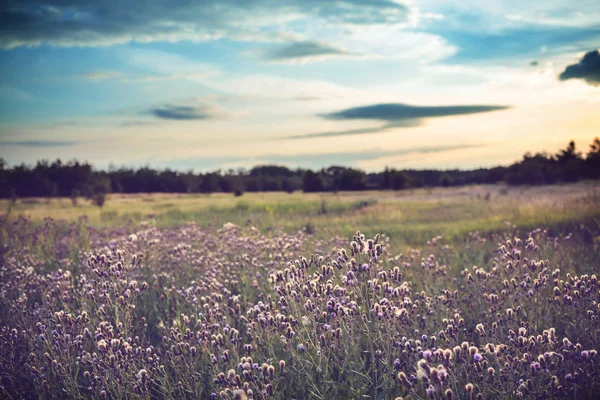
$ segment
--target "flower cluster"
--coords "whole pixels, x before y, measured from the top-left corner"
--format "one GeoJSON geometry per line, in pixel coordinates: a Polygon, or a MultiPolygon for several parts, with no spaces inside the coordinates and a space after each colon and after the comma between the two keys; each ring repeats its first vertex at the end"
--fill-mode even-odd
{"type": "Polygon", "coordinates": [[[38,227],[23,219],[12,221],[0,219],[0,231],[6,239],[0,254],[0,398],[204,398],[227,399],[350,398],[484,399],[491,398],[588,398],[599,391],[600,285],[593,269],[574,264],[582,249],[541,229],[528,233],[524,239],[471,233],[465,246],[436,236],[421,248],[398,252],[384,234],[370,238],[358,231],[349,243],[337,237],[321,240],[302,231],[289,234],[277,229],[266,234],[249,225],[200,228],[194,224],[162,230],[149,224],[117,230],[86,228],[85,219],[63,231],[51,220],[38,227]]]}

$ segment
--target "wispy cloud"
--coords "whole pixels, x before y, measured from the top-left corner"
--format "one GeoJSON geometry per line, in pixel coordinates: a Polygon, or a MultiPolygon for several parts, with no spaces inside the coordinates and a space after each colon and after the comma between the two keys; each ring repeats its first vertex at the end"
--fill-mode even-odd
{"type": "Polygon", "coordinates": [[[394,150],[385,150],[374,148],[357,151],[347,151],[320,153],[303,153],[291,155],[277,154],[266,154],[247,157],[241,156],[222,156],[164,160],[165,165],[173,166],[179,169],[189,169],[206,170],[218,168],[226,168],[249,167],[261,164],[276,164],[305,168],[320,168],[326,165],[354,166],[361,162],[370,161],[386,158],[408,156],[416,154],[436,154],[471,148],[483,147],[484,145],[475,143],[469,144],[461,144],[413,147],[394,150]]]}
{"type": "Polygon", "coordinates": [[[120,72],[116,71],[91,71],[93,72],[88,72],[81,75],[81,77],[87,80],[92,81],[97,81],[108,80],[122,77],[124,75],[120,72]]]}
{"type": "Polygon", "coordinates": [[[233,116],[233,114],[226,111],[217,105],[192,99],[190,102],[179,104],[167,104],[149,109],[149,113],[160,119],[173,120],[208,120],[229,118],[233,116]]]}
{"type": "Polygon", "coordinates": [[[22,141],[8,141],[0,142],[0,146],[8,146],[31,147],[36,147],[40,148],[51,147],[67,147],[76,145],[80,142],[74,141],[67,141],[45,140],[24,140],[22,141]]]}
{"type": "Polygon", "coordinates": [[[120,127],[131,127],[150,126],[156,126],[158,123],[155,121],[125,121],[120,124],[120,127]]]}
{"type": "Polygon", "coordinates": [[[298,62],[298,61],[303,62],[314,60],[321,60],[332,57],[347,56],[355,56],[359,55],[328,44],[315,41],[304,41],[300,42],[294,42],[270,51],[265,58],[270,61],[287,62],[291,61],[298,62]]]}
{"type": "Polygon", "coordinates": [[[10,101],[14,100],[25,101],[30,101],[34,99],[33,95],[19,88],[15,87],[11,85],[0,83],[0,98],[4,97],[10,101]]]}
{"type": "Polygon", "coordinates": [[[205,106],[181,106],[169,104],[156,108],[150,110],[151,114],[161,119],[182,120],[196,120],[213,119],[213,116],[210,109],[205,106]]]}
{"type": "Polygon", "coordinates": [[[420,126],[425,118],[429,118],[473,114],[508,109],[508,106],[476,105],[454,106],[414,106],[396,103],[389,103],[387,104],[378,104],[367,106],[350,108],[335,112],[321,115],[321,117],[332,120],[374,120],[387,122],[388,123],[380,126],[336,131],[330,131],[288,136],[287,139],[301,139],[345,136],[380,133],[397,128],[403,128],[420,126]]]}
{"type": "Polygon", "coordinates": [[[414,106],[397,103],[391,103],[387,104],[378,104],[367,106],[350,108],[336,112],[323,115],[324,118],[335,120],[349,120],[362,119],[371,120],[398,121],[412,119],[439,117],[480,113],[508,109],[508,106],[492,105],[473,105],[451,106],[414,106]]]}
{"type": "Polygon", "coordinates": [[[393,123],[387,124],[382,126],[365,128],[353,129],[337,131],[331,131],[297,135],[290,136],[289,139],[295,139],[318,138],[327,137],[346,136],[366,134],[370,134],[381,133],[394,128],[402,128],[420,126],[423,122],[419,119],[412,118],[401,121],[396,121],[393,123]]]}
{"type": "Polygon", "coordinates": [[[600,86],[600,54],[598,50],[587,52],[578,63],[567,66],[565,70],[558,76],[561,81],[572,79],[582,79],[591,85],[596,86],[600,86]]]}
{"type": "Polygon", "coordinates": [[[132,0],[125,5],[115,1],[83,2],[76,0],[47,0],[42,7],[37,0],[23,0],[3,8],[0,12],[0,47],[36,46],[44,43],[61,46],[97,46],[136,41],[140,42],[165,41],[173,42],[182,40],[203,41],[226,37],[236,40],[249,40],[267,42],[279,39],[278,31],[283,29],[272,29],[290,23],[311,20],[319,20],[331,25],[353,25],[364,26],[376,24],[396,24],[406,22],[410,9],[405,5],[392,0],[343,0],[332,2],[323,2],[319,0],[281,0],[274,2],[267,0],[209,0],[201,2],[178,1],[166,2],[161,0],[139,1],[132,0]]]}

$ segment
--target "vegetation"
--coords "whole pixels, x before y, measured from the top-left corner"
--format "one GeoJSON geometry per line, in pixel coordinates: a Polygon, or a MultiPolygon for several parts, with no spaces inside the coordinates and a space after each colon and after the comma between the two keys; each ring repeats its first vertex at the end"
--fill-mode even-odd
{"type": "MultiPolygon", "coordinates": [[[[411,175],[388,169],[381,174],[383,188],[396,190],[369,191],[359,184],[369,176],[354,170],[305,171],[301,177],[291,170],[285,178],[319,183],[330,193],[244,193],[242,197],[225,194],[107,194],[114,181],[110,173],[94,172],[90,167],[72,163],[49,170],[71,170],[73,182],[46,183],[65,198],[11,197],[0,201],[0,368],[0,398],[155,399],[432,399],[593,398],[600,390],[600,284],[598,280],[600,242],[600,187],[597,181],[541,186],[494,184],[456,186],[457,176],[447,171],[435,178],[441,188],[410,188],[411,175]]],[[[594,156],[581,157],[571,145],[555,157],[526,156],[519,169],[534,163],[561,165],[559,182],[575,171],[588,171],[594,156]]],[[[200,185],[207,190],[220,185],[221,174],[206,174],[200,185]]],[[[544,178],[557,169],[540,169],[544,178]]],[[[236,175],[236,186],[248,175],[236,175]]]]}
{"type": "Polygon", "coordinates": [[[68,198],[41,198],[19,199],[15,201],[0,200],[0,210],[14,219],[23,215],[37,225],[43,224],[46,217],[52,216],[60,227],[75,222],[84,214],[88,224],[98,227],[120,228],[135,225],[146,220],[152,220],[158,227],[176,227],[192,221],[204,227],[209,225],[218,226],[228,221],[244,226],[249,219],[260,231],[268,232],[278,227],[289,233],[300,230],[310,224],[315,234],[321,238],[337,235],[349,237],[358,229],[369,233],[374,229],[389,236],[397,244],[420,245],[432,237],[442,235],[448,238],[464,235],[472,231],[491,232],[505,229],[507,221],[522,228],[532,229],[536,227],[563,224],[575,225],[580,221],[600,217],[600,186],[592,181],[564,185],[511,187],[504,185],[482,185],[462,187],[410,189],[401,191],[368,191],[328,193],[247,193],[238,198],[226,193],[200,194],[111,194],[102,209],[89,202],[80,201],[75,208],[68,198]]]}
{"type": "MultiPolygon", "coordinates": [[[[480,187],[469,188],[467,196],[456,188],[414,191],[410,200],[383,203],[352,199],[336,204],[306,193],[309,206],[281,204],[281,223],[297,218],[301,224],[303,212],[313,216],[303,228],[285,231],[275,225],[219,223],[197,223],[158,228],[159,218],[106,228],[100,219],[94,228],[85,217],[62,223],[49,218],[36,221],[10,214],[0,218],[0,398],[302,399],[368,398],[372,399],[593,398],[600,389],[600,309],[600,285],[597,279],[600,229],[596,186],[578,184],[530,189],[518,194],[496,192],[485,201],[480,187]],[[440,231],[408,247],[394,233],[375,235],[398,209],[407,214],[400,225],[410,233],[420,224],[440,231]],[[333,233],[347,216],[369,225],[366,235],[358,232],[342,237],[333,233]],[[485,231],[465,233],[481,217],[485,231]],[[501,226],[489,222],[500,217],[501,226]],[[505,224],[507,215],[517,219],[505,224]]],[[[217,202],[229,200],[241,213],[256,209],[262,203],[245,195],[242,201],[231,196],[212,199],[217,202]]],[[[130,209],[137,209],[147,199],[176,202],[172,196],[123,197],[112,202],[131,200],[130,209]]],[[[190,206],[199,197],[185,196],[178,200],[180,209],[190,206]]],[[[74,215],[89,206],[74,207],[63,200],[74,215]]],[[[278,205],[274,198],[288,194],[270,194],[268,206],[278,205]]],[[[230,215],[226,205],[210,213],[230,215]]],[[[53,210],[57,203],[32,205],[53,210]]]]}
{"type": "Polygon", "coordinates": [[[411,188],[444,186],[459,186],[471,184],[488,184],[504,182],[513,185],[540,185],[600,178],[600,139],[596,137],[585,157],[577,151],[574,142],[570,142],[567,147],[555,155],[540,153],[534,155],[526,154],[521,161],[510,166],[467,171],[457,170],[399,170],[387,168],[381,173],[368,173],[357,169],[334,166],[317,171],[299,169],[293,170],[280,166],[257,166],[249,171],[239,170],[220,171],[198,174],[191,171],[182,173],[170,170],[159,171],[144,167],[136,170],[124,167],[107,171],[95,171],[90,164],[73,161],[65,163],[59,160],[52,163],[41,161],[35,166],[20,165],[9,168],[0,161],[0,198],[33,197],[69,197],[76,191],[85,197],[93,198],[99,193],[205,193],[224,192],[239,195],[244,192],[271,192],[275,191],[292,192],[302,189],[305,193],[374,190],[399,190],[411,188]]]}

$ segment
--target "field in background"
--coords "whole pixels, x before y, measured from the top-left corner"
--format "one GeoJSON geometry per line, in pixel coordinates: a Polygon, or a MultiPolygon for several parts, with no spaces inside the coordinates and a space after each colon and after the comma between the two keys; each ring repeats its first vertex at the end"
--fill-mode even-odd
{"type": "Polygon", "coordinates": [[[421,244],[438,235],[450,238],[473,231],[488,232],[499,231],[516,226],[522,229],[576,224],[583,222],[596,230],[600,225],[600,185],[596,183],[577,183],[579,184],[529,187],[509,187],[501,185],[488,185],[450,188],[420,189],[401,191],[381,191],[326,193],[247,193],[240,197],[222,193],[208,194],[173,194],[111,195],[102,209],[92,205],[88,200],[80,199],[75,207],[68,198],[30,199],[18,199],[15,204],[5,200],[0,201],[0,210],[11,217],[24,216],[41,223],[46,216],[58,221],[73,222],[86,214],[89,224],[98,227],[113,227],[134,226],[141,221],[153,219],[158,227],[174,227],[193,221],[202,226],[208,225],[219,226],[228,221],[242,225],[251,220],[254,226],[266,231],[275,227],[281,227],[288,232],[304,229],[321,237],[336,235],[348,237],[358,229],[367,233],[385,233],[398,243],[421,244]]]}

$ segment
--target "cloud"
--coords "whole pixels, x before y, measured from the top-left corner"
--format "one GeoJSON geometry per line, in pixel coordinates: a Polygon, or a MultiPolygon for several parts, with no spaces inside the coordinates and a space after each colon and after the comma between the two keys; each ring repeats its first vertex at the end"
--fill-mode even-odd
{"type": "Polygon", "coordinates": [[[92,71],[94,72],[90,72],[82,74],[81,77],[87,80],[93,81],[97,81],[113,79],[121,77],[123,74],[119,72],[115,71],[92,71]]]}
{"type": "Polygon", "coordinates": [[[5,98],[11,101],[17,100],[19,101],[23,101],[27,102],[35,99],[33,95],[19,88],[9,85],[0,82],[0,98],[5,98]]]}
{"type": "Polygon", "coordinates": [[[177,120],[196,120],[212,119],[213,117],[209,109],[204,106],[199,106],[195,107],[191,106],[180,106],[168,104],[167,105],[149,110],[153,115],[159,118],[177,120]]]}
{"type": "Polygon", "coordinates": [[[43,4],[36,0],[24,0],[6,3],[0,11],[0,48],[9,48],[47,44],[59,46],[99,46],[126,43],[133,41],[143,43],[158,41],[204,41],[227,37],[234,40],[269,42],[287,40],[298,37],[297,32],[288,32],[285,27],[318,20],[325,24],[347,26],[390,25],[404,23],[407,19],[410,11],[407,6],[392,0],[341,0],[333,2],[317,0],[279,0],[275,2],[268,0],[208,0],[200,2],[177,0],[166,2],[159,0],[133,0],[126,2],[116,0],[96,1],[66,0],[47,0],[43,4]]]}
{"type": "Polygon", "coordinates": [[[67,147],[75,145],[79,143],[75,141],[65,141],[43,140],[25,140],[21,141],[12,141],[0,142],[0,145],[5,146],[33,147],[37,148],[48,147],[67,147]]]}
{"type": "Polygon", "coordinates": [[[285,139],[301,139],[331,137],[381,133],[396,128],[403,128],[419,126],[423,124],[423,119],[428,118],[449,116],[471,114],[501,110],[510,108],[508,106],[488,105],[442,106],[413,106],[395,103],[379,104],[368,106],[350,108],[336,112],[321,115],[322,117],[332,120],[374,120],[388,122],[382,126],[335,131],[330,131],[289,136],[285,139]]]}
{"type": "Polygon", "coordinates": [[[416,154],[440,154],[446,152],[471,148],[483,147],[484,145],[476,143],[470,144],[461,143],[435,146],[425,146],[391,150],[384,150],[376,148],[362,150],[358,151],[318,153],[314,152],[289,155],[285,154],[268,154],[252,156],[220,156],[164,160],[163,165],[182,170],[196,169],[201,170],[214,170],[220,168],[252,167],[261,164],[273,164],[286,165],[292,168],[320,168],[333,165],[348,166],[355,166],[361,162],[378,160],[383,158],[408,156],[416,154]]]}
{"type": "Polygon", "coordinates": [[[335,56],[355,56],[359,54],[348,52],[344,50],[324,43],[313,41],[304,41],[302,42],[295,42],[274,50],[267,54],[266,59],[272,61],[299,61],[320,60],[335,56]]]}
{"type": "Polygon", "coordinates": [[[559,75],[559,79],[563,81],[571,79],[582,79],[591,85],[596,86],[600,85],[600,54],[598,50],[587,52],[578,63],[567,66],[565,70],[559,75]]]}
{"type": "Polygon", "coordinates": [[[292,97],[293,100],[302,101],[314,101],[322,99],[321,97],[312,95],[298,95],[292,97]]]}
{"type": "Polygon", "coordinates": [[[122,122],[119,126],[124,128],[129,127],[149,126],[155,126],[158,124],[154,121],[124,121],[126,122],[122,122]]]}
{"type": "Polygon", "coordinates": [[[149,83],[169,81],[180,80],[192,80],[199,81],[206,80],[209,76],[215,75],[213,71],[202,73],[188,73],[184,74],[162,75],[148,75],[129,78],[122,79],[124,83],[149,83]]]}
{"type": "Polygon", "coordinates": [[[380,133],[394,128],[409,127],[419,126],[423,122],[419,119],[408,119],[404,121],[396,121],[392,123],[377,127],[354,129],[339,131],[332,131],[298,135],[287,137],[290,139],[299,139],[312,138],[329,137],[344,136],[366,134],[371,134],[380,133]]]}
{"type": "Polygon", "coordinates": [[[502,110],[509,108],[508,106],[490,105],[439,106],[414,106],[397,103],[390,103],[386,104],[378,104],[367,106],[351,108],[332,113],[321,115],[325,118],[333,120],[357,120],[355,119],[388,121],[394,123],[404,122],[408,120],[416,120],[424,118],[428,118],[449,116],[470,114],[502,110]]]}
{"type": "Polygon", "coordinates": [[[150,109],[149,113],[160,119],[175,120],[209,120],[227,118],[233,115],[226,112],[216,105],[208,103],[203,103],[194,99],[190,102],[185,104],[168,104],[150,109]]]}

